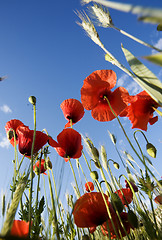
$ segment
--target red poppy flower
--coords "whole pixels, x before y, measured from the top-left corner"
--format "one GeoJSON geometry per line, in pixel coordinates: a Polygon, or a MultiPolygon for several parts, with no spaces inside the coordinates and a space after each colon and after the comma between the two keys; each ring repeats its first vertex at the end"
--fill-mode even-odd
{"type": "Polygon", "coordinates": [[[148,121],[152,126],[158,120],[158,116],[153,117],[153,112],[156,111],[152,108],[158,108],[160,105],[152,99],[146,91],[143,91],[141,92],[135,96],[132,97],[130,103],[129,107],[128,105],[127,107],[120,116],[124,117],[124,116],[128,117],[132,124],[132,128],[139,128],[139,129],[147,131],[147,129],[148,121]]]}
{"type": "MultiPolygon", "coordinates": [[[[47,170],[46,163],[44,159],[41,159],[40,172],[40,173],[44,173],[42,174],[48,175],[44,172],[47,170]]],[[[34,172],[37,174],[39,174],[39,167],[40,161],[38,160],[33,167],[34,172]]]]}
{"type": "MultiPolygon", "coordinates": [[[[31,156],[31,152],[33,139],[34,130],[30,130],[28,127],[23,125],[24,126],[19,126],[17,129],[18,142],[19,146],[19,150],[21,154],[25,154],[25,156],[29,157],[31,156]]],[[[36,131],[36,134],[34,148],[33,154],[37,153],[47,142],[49,139],[49,137],[44,133],[40,131],[36,131]]]]}
{"type": "Polygon", "coordinates": [[[28,237],[29,231],[29,222],[26,222],[22,220],[14,220],[13,223],[10,234],[12,236],[20,237],[24,237],[24,238],[28,237]]]}
{"type": "Polygon", "coordinates": [[[158,195],[157,197],[155,197],[154,201],[158,204],[162,205],[162,194],[158,195]]]}
{"type": "Polygon", "coordinates": [[[111,89],[115,86],[116,82],[116,75],[114,71],[110,70],[99,70],[95,71],[87,77],[84,81],[84,83],[81,89],[81,100],[83,105],[85,109],[89,110],[93,110],[91,112],[93,118],[99,121],[110,121],[114,119],[115,117],[110,108],[108,105],[107,100],[103,97],[107,97],[115,114],[118,115],[126,108],[128,104],[129,96],[128,92],[125,88],[121,87],[119,87],[112,92],[111,89]]]}
{"type": "MultiPolygon", "coordinates": [[[[132,182],[130,182],[131,185],[134,191],[134,192],[138,192],[138,187],[132,182]]],[[[128,184],[127,180],[125,180],[126,186],[126,188],[130,188],[129,183],[128,184]]]]}
{"type": "Polygon", "coordinates": [[[10,136],[9,131],[11,129],[13,129],[15,133],[16,137],[16,144],[18,144],[18,141],[16,131],[19,126],[24,125],[21,121],[16,119],[11,119],[13,120],[8,121],[5,126],[6,133],[8,138],[9,138],[11,144],[14,146],[14,137],[13,133],[10,137],[9,134],[10,136]]]}
{"type": "Polygon", "coordinates": [[[120,198],[123,204],[123,205],[127,205],[131,203],[133,199],[133,194],[130,188],[122,188],[122,189],[115,191],[116,195],[117,193],[120,198]]]}
{"type": "MultiPolygon", "coordinates": [[[[102,224],[109,218],[105,203],[101,193],[99,192],[89,192],[91,193],[86,193],[77,200],[74,206],[73,212],[74,220],[75,224],[79,227],[83,228],[87,227],[92,229],[92,227],[94,232],[95,228],[95,227],[102,224]]],[[[108,200],[108,196],[104,194],[106,200],[111,214],[114,214],[114,212],[113,208],[111,204],[108,200]]]]}
{"type": "Polygon", "coordinates": [[[87,192],[93,191],[94,189],[94,184],[92,182],[89,182],[85,183],[85,188],[87,192]]]}
{"type": "Polygon", "coordinates": [[[115,230],[114,229],[114,228],[110,219],[103,224],[102,224],[101,228],[103,235],[108,235],[109,233],[108,234],[107,224],[108,224],[111,236],[111,239],[119,239],[123,237],[126,236],[126,232],[128,234],[130,233],[130,229],[133,228],[128,221],[128,217],[126,212],[122,212],[121,214],[120,212],[120,217],[123,224],[123,226],[122,226],[120,221],[118,217],[116,216],[118,215],[113,215],[112,218],[113,224],[114,222],[115,230]],[[125,228],[125,230],[123,229],[125,228]],[[124,225],[124,228],[123,227],[124,225]],[[122,237],[121,236],[122,234],[122,237]]]}
{"type": "Polygon", "coordinates": [[[81,144],[81,136],[76,130],[69,128],[65,128],[57,137],[57,142],[55,141],[51,138],[49,138],[49,144],[53,147],[54,147],[58,154],[65,159],[66,163],[67,162],[69,158],[80,158],[82,154],[82,151],[83,147],[81,144]]]}
{"type": "Polygon", "coordinates": [[[74,124],[76,123],[80,120],[81,120],[84,115],[84,108],[81,102],[75,99],[67,99],[63,101],[60,106],[63,112],[64,116],[68,121],[68,122],[65,126],[65,128],[71,126],[70,121],[71,120],[73,125],[74,124]]]}

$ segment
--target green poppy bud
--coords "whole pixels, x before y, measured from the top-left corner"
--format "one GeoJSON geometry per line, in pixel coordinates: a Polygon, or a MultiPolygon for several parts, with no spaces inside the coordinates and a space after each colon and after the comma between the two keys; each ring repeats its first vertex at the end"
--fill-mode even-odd
{"type": "Polygon", "coordinates": [[[124,207],[122,202],[119,196],[117,196],[119,195],[115,193],[111,193],[111,203],[114,209],[118,211],[120,214],[122,212],[124,207]]]}
{"type": "Polygon", "coordinates": [[[28,100],[32,105],[35,105],[36,103],[36,97],[34,96],[30,96],[28,100]]]}
{"type": "Polygon", "coordinates": [[[7,133],[7,136],[8,140],[11,140],[14,136],[13,130],[9,130],[7,133]]]}
{"type": "Polygon", "coordinates": [[[90,175],[93,181],[94,180],[98,180],[99,177],[97,171],[91,171],[90,175]]]}
{"type": "Polygon", "coordinates": [[[120,167],[120,165],[116,162],[113,163],[113,164],[116,169],[119,169],[120,167]]]}
{"type": "Polygon", "coordinates": [[[52,169],[52,163],[49,159],[46,163],[48,168],[51,169],[52,169]]]}
{"type": "Polygon", "coordinates": [[[135,213],[131,210],[130,211],[129,209],[128,213],[127,217],[128,215],[128,220],[131,225],[135,228],[138,228],[139,224],[138,223],[138,219],[135,213]]]}
{"type": "Polygon", "coordinates": [[[147,143],[146,147],[147,151],[147,152],[151,157],[156,158],[156,154],[157,150],[156,150],[155,146],[150,143],[147,143]]]}

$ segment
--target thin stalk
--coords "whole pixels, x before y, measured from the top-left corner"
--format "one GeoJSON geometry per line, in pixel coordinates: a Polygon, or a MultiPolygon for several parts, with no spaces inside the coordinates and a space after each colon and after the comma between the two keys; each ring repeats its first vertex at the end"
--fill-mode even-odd
{"type": "Polygon", "coordinates": [[[112,108],[108,99],[105,95],[104,98],[106,99],[109,106],[112,112],[116,118],[126,138],[131,147],[137,156],[144,165],[145,167],[154,178],[157,183],[158,185],[159,183],[158,181],[152,172],[146,165],[143,161],[143,160],[138,153],[131,142],[127,134],[126,133],[126,132],[123,126],[120,121],[118,116],[117,116],[112,108]]]}
{"type": "Polygon", "coordinates": [[[58,207],[59,213],[61,220],[64,232],[65,235],[68,240],[68,236],[66,232],[64,220],[61,213],[59,204],[57,191],[56,184],[54,176],[52,169],[51,169],[53,184],[54,182],[54,188],[55,192],[56,200],[58,207]]]}
{"type": "Polygon", "coordinates": [[[77,193],[79,197],[81,196],[80,193],[78,185],[75,174],[73,167],[71,163],[70,157],[69,159],[69,163],[73,174],[76,186],[77,190],[77,193]]]}
{"type": "Polygon", "coordinates": [[[139,43],[143,45],[151,48],[159,52],[162,52],[162,50],[158,48],[153,46],[153,45],[147,43],[142,40],[139,39],[128,33],[123,30],[118,28],[111,24],[110,27],[118,31],[124,35],[139,43]]]}
{"type": "Polygon", "coordinates": [[[50,192],[51,200],[54,218],[54,223],[56,228],[56,232],[57,240],[60,240],[59,230],[57,217],[56,212],[55,204],[53,192],[51,181],[49,170],[48,171],[48,177],[50,192]]]}
{"type": "Polygon", "coordinates": [[[34,118],[34,130],[33,139],[31,153],[31,160],[30,175],[30,185],[29,200],[29,239],[31,235],[31,222],[32,218],[31,220],[32,216],[32,199],[33,183],[33,159],[34,161],[33,157],[34,147],[36,135],[36,106],[37,105],[33,104],[34,118]]]}

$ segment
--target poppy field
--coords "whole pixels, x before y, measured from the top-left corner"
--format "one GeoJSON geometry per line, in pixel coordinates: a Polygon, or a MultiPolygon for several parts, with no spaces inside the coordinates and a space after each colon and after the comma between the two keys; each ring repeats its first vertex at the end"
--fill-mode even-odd
{"type": "MultiPolygon", "coordinates": [[[[13,161],[13,173],[10,184],[10,201],[6,202],[5,193],[2,198],[2,214],[3,222],[0,234],[0,239],[66,240],[98,240],[102,239],[145,240],[162,240],[162,177],[161,169],[157,169],[152,162],[156,157],[158,150],[155,143],[149,141],[147,130],[159,121],[162,115],[162,83],[153,73],[128,50],[122,46],[122,52],[128,63],[130,70],[121,63],[105,48],[93,23],[87,13],[78,11],[76,13],[80,21],[78,25],[85,31],[89,38],[103,50],[107,61],[127,74],[142,87],[142,92],[132,96],[127,88],[117,85],[118,80],[114,69],[98,69],[89,74],[83,81],[78,99],[73,98],[72,94],[59,105],[66,123],[56,137],[49,134],[45,125],[43,130],[37,128],[37,114],[39,102],[36,96],[30,96],[28,100],[33,110],[33,129],[20,119],[9,119],[4,127],[8,140],[12,146],[15,157],[13,161]],[[125,144],[131,149],[130,153],[126,151],[122,155],[117,142],[117,137],[108,129],[108,135],[112,145],[111,151],[115,151],[118,157],[114,160],[108,157],[107,148],[103,145],[97,147],[97,140],[93,141],[82,132],[78,131],[80,123],[88,111],[91,113],[91,117],[100,124],[114,121],[123,135],[125,144]],[[56,182],[55,175],[56,167],[50,154],[54,149],[59,161],[69,165],[70,173],[73,179],[73,194],[64,193],[63,199],[59,198],[59,187],[56,182]],[[129,121],[132,129],[131,139],[124,126],[123,119],[129,121]],[[138,136],[142,137],[146,149],[142,149],[138,136]],[[28,168],[23,168],[24,161],[28,162],[28,168]],[[118,175],[113,173],[114,168],[118,175]]],[[[140,14],[140,20],[150,22],[157,25],[157,30],[162,31],[162,10],[156,9],[138,8],[104,0],[89,1],[83,0],[83,4],[91,4],[91,12],[101,27],[115,29],[138,43],[155,50],[157,53],[146,58],[153,64],[162,67],[162,50],[131,35],[115,27],[112,21],[108,8],[123,11],[131,11],[136,14],[140,14]]],[[[64,185],[63,178],[59,177],[60,183],[64,185]]]]}

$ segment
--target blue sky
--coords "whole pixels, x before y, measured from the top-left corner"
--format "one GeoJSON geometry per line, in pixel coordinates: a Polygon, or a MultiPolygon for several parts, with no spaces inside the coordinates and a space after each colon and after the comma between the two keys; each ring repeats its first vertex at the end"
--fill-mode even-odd
{"type": "MultiPolygon", "coordinates": [[[[111,69],[115,71],[118,79],[117,86],[123,86],[129,90],[130,94],[136,94],[141,90],[137,84],[120,70],[104,60],[104,52],[88,38],[83,30],[75,23],[80,20],[73,11],[86,9],[86,5],[81,7],[80,0],[74,0],[69,1],[35,0],[22,1],[18,0],[6,0],[0,2],[1,15],[0,26],[0,76],[7,76],[7,79],[0,83],[0,149],[1,175],[0,188],[8,192],[8,188],[11,180],[12,172],[12,161],[14,157],[14,151],[12,146],[7,143],[4,127],[6,122],[12,119],[19,119],[32,129],[33,127],[33,114],[32,107],[28,101],[28,97],[32,95],[36,96],[37,100],[37,129],[41,130],[45,128],[54,139],[63,129],[66,122],[60,108],[62,101],[68,98],[75,98],[80,100],[80,90],[83,84],[83,80],[95,70],[106,69],[111,69]]],[[[104,143],[110,158],[119,161],[108,135],[107,129],[117,136],[119,149],[124,150],[130,150],[116,120],[111,122],[101,123],[94,120],[89,111],[85,111],[85,115],[83,119],[75,125],[75,129],[84,135],[88,135],[94,142],[97,148],[104,143]]],[[[152,54],[152,50],[131,40],[112,29],[106,29],[96,26],[99,35],[106,48],[120,61],[127,67],[128,66],[121,50],[121,43],[151,69],[160,80],[162,79],[162,72],[161,68],[142,60],[141,56],[152,54]]],[[[148,24],[138,21],[136,15],[121,12],[109,9],[111,16],[116,27],[120,28],[151,44],[153,44],[162,49],[162,33],[156,31],[156,25],[148,24]]],[[[159,116],[159,121],[153,126],[148,125],[147,138],[158,148],[157,159],[152,160],[159,171],[162,167],[161,160],[162,150],[162,138],[159,132],[162,125],[162,121],[159,116]]],[[[59,168],[64,160],[58,157],[54,150],[51,150],[52,160],[58,162],[54,164],[54,168],[59,168]]],[[[122,119],[122,122],[131,138],[133,133],[129,120],[122,119]]],[[[162,8],[162,2],[155,0],[149,2],[149,6],[162,8]]],[[[139,1],[123,1],[128,3],[148,5],[148,1],[144,0],[143,2],[139,1]]],[[[67,164],[64,170],[65,178],[69,175],[70,168],[67,164]]],[[[71,179],[67,183],[68,191],[71,192],[71,179]]],[[[142,146],[145,148],[144,138],[139,137],[142,146]]],[[[28,164],[28,158],[25,163],[28,164]]]]}

